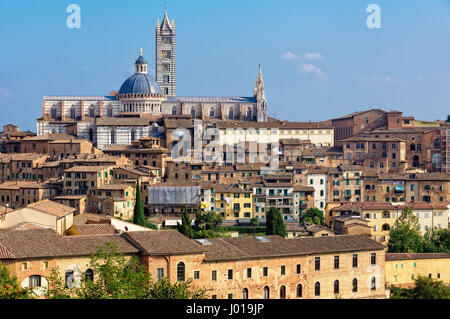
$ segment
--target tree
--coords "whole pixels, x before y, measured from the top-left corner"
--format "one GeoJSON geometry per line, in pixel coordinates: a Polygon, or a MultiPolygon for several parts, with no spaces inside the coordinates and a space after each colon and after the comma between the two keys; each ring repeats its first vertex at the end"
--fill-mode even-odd
{"type": "Polygon", "coordinates": [[[438,229],[434,227],[427,230],[424,236],[423,241],[423,252],[429,253],[434,252],[443,252],[447,253],[450,252],[450,231],[447,229],[438,229]]]}
{"type": "Polygon", "coordinates": [[[221,224],[223,219],[222,218],[218,213],[210,211],[206,212],[200,210],[196,212],[196,218],[195,223],[197,228],[201,230],[218,230],[218,229],[221,224]]]}
{"type": "Polygon", "coordinates": [[[447,118],[447,123],[449,123],[450,121],[450,115],[448,115],[447,118]]]}
{"type": "Polygon", "coordinates": [[[144,209],[144,205],[142,199],[140,184],[138,178],[137,182],[136,191],[135,205],[134,208],[133,223],[142,226],[146,227],[147,222],[145,218],[144,209]]]}
{"type": "Polygon", "coordinates": [[[153,299],[206,299],[205,291],[201,290],[197,290],[191,291],[190,288],[191,281],[183,282],[178,282],[172,285],[164,278],[153,285],[150,290],[150,298],[153,299]]]}
{"type": "Polygon", "coordinates": [[[32,291],[25,288],[21,288],[17,281],[17,276],[11,276],[9,268],[0,262],[0,299],[32,299],[32,291]]]}
{"type": "Polygon", "coordinates": [[[258,218],[254,217],[250,220],[250,222],[253,227],[253,233],[257,232],[256,231],[256,227],[260,226],[259,225],[259,221],[258,218]]]}
{"type": "Polygon", "coordinates": [[[391,298],[396,299],[450,299],[450,288],[441,281],[436,280],[428,277],[419,275],[415,280],[415,287],[410,289],[391,286],[390,290],[391,294],[391,298]]]}
{"type": "Polygon", "coordinates": [[[185,236],[192,239],[194,237],[192,225],[192,221],[187,213],[187,211],[185,208],[182,214],[182,222],[180,225],[178,222],[177,227],[178,231],[185,236]]]}
{"type": "Polygon", "coordinates": [[[388,244],[388,251],[391,252],[410,252],[410,253],[422,251],[422,237],[420,231],[420,227],[418,219],[413,213],[411,208],[407,207],[402,211],[400,216],[396,221],[393,228],[391,229],[389,234],[390,238],[388,244]]]}
{"type": "Polygon", "coordinates": [[[323,211],[322,211],[317,208],[313,207],[306,210],[300,218],[300,223],[309,223],[317,225],[324,225],[324,215],[323,211]]]}
{"type": "Polygon", "coordinates": [[[278,208],[272,207],[267,211],[266,216],[266,234],[269,235],[277,235],[283,237],[287,236],[286,230],[286,226],[284,222],[283,218],[278,208]]]}
{"type": "Polygon", "coordinates": [[[144,265],[142,265],[137,257],[128,258],[118,251],[116,245],[110,242],[104,247],[98,248],[97,252],[91,256],[89,268],[93,270],[94,277],[93,280],[85,273],[81,274],[81,281],[77,288],[67,288],[65,283],[61,276],[58,268],[52,268],[49,280],[49,288],[47,292],[47,297],[55,299],[66,299],[70,298],[89,299],[175,299],[198,298],[205,298],[204,291],[198,290],[191,290],[190,286],[190,282],[178,283],[173,285],[166,281],[154,283],[144,265]]]}

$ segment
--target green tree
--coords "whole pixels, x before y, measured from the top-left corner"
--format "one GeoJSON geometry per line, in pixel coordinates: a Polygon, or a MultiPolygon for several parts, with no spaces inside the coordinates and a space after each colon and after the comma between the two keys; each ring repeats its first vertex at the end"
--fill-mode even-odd
{"type": "Polygon", "coordinates": [[[192,239],[194,237],[192,225],[192,221],[189,216],[186,209],[185,208],[182,214],[182,222],[180,225],[178,222],[177,227],[178,231],[185,236],[192,239]]]}
{"type": "Polygon", "coordinates": [[[201,290],[190,290],[191,281],[182,282],[178,282],[172,285],[164,277],[162,280],[156,283],[151,287],[150,292],[150,298],[153,299],[206,299],[205,291],[201,290]]]}
{"type": "Polygon", "coordinates": [[[438,229],[434,227],[427,230],[424,236],[423,241],[423,252],[427,253],[436,252],[443,252],[447,253],[450,252],[450,231],[447,229],[438,229]]]}
{"type": "Polygon", "coordinates": [[[0,299],[31,299],[33,294],[31,290],[27,289],[21,288],[17,281],[17,276],[11,276],[10,272],[8,267],[4,265],[0,262],[0,299]]]}
{"type": "Polygon", "coordinates": [[[450,288],[441,281],[436,280],[428,277],[419,275],[415,280],[415,284],[414,288],[406,289],[408,288],[391,287],[390,291],[391,293],[391,298],[396,299],[450,299],[450,288]]]}
{"type": "Polygon", "coordinates": [[[258,218],[254,217],[250,220],[250,222],[253,227],[253,233],[257,232],[256,231],[256,227],[260,226],[259,225],[259,221],[258,218]]]}
{"type": "Polygon", "coordinates": [[[95,254],[92,254],[89,266],[93,271],[94,276],[93,280],[83,272],[81,275],[81,280],[76,288],[67,288],[58,268],[53,268],[49,277],[49,288],[47,292],[48,297],[54,299],[66,299],[70,298],[87,299],[166,299],[205,298],[204,291],[196,290],[191,290],[190,282],[178,283],[173,285],[168,282],[152,282],[151,277],[144,265],[142,265],[137,257],[128,258],[118,251],[116,245],[112,243],[108,243],[105,247],[100,247],[95,254]]]}
{"type": "Polygon", "coordinates": [[[420,231],[420,227],[418,219],[413,213],[411,208],[407,207],[402,211],[400,216],[396,221],[393,228],[391,229],[389,234],[390,238],[388,244],[388,251],[391,252],[410,252],[410,253],[422,251],[422,237],[420,231]]]}
{"type": "Polygon", "coordinates": [[[282,215],[279,209],[274,207],[270,207],[266,214],[266,234],[269,235],[277,235],[283,237],[287,236],[286,230],[286,226],[283,219],[282,215]]]}
{"type": "Polygon", "coordinates": [[[196,212],[196,218],[195,222],[196,226],[199,230],[218,230],[220,225],[221,225],[223,218],[218,213],[210,211],[206,212],[200,210],[196,212]]]}
{"type": "Polygon", "coordinates": [[[324,215],[323,211],[322,211],[317,208],[313,207],[308,209],[304,212],[300,218],[300,223],[309,223],[317,225],[324,225],[324,215]]]}
{"type": "Polygon", "coordinates": [[[140,184],[138,178],[137,182],[136,191],[135,205],[134,208],[133,223],[142,226],[146,227],[147,222],[145,218],[144,209],[144,205],[142,199],[140,184]]]}

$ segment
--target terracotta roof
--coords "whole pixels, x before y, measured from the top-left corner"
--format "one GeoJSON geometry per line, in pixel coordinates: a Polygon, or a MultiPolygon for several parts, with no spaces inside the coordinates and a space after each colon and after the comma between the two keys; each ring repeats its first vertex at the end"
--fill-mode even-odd
{"type": "Polygon", "coordinates": [[[9,251],[8,258],[21,259],[66,256],[89,256],[97,251],[98,247],[105,246],[108,242],[112,242],[116,244],[119,252],[126,253],[132,253],[137,254],[139,249],[123,237],[116,235],[90,236],[62,236],[50,229],[34,229],[32,230],[0,230],[0,251],[3,250],[5,254],[5,248],[9,251]]]}
{"type": "Polygon", "coordinates": [[[232,185],[218,184],[217,183],[214,187],[216,193],[252,193],[252,190],[248,190],[242,189],[240,187],[232,185]]]}
{"type": "Polygon", "coordinates": [[[300,191],[307,192],[313,192],[315,191],[314,187],[301,185],[294,185],[293,190],[295,192],[302,192],[300,191]]]}
{"type": "Polygon", "coordinates": [[[27,208],[32,208],[32,209],[47,213],[58,217],[63,217],[67,215],[76,211],[76,209],[69,206],[63,205],[59,203],[49,200],[44,200],[28,205],[27,208]]]}
{"type": "Polygon", "coordinates": [[[104,169],[108,169],[113,167],[112,166],[102,165],[100,166],[75,166],[71,168],[65,170],[64,172],[87,172],[94,173],[104,169]]]}
{"type": "Polygon", "coordinates": [[[382,250],[385,248],[382,244],[376,242],[365,235],[354,235],[352,236],[336,236],[314,237],[303,237],[291,239],[284,239],[278,236],[266,236],[267,242],[260,241],[253,237],[209,239],[212,244],[203,246],[206,251],[206,256],[205,261],[243,260],[248,259],[290,256],[296,256],[313,254],[334,253],[355,251],[382,250]]]}
{"type": "Polygon", "coordinates": [[[110,184],[106,185],[100,186],[95,189],[100,190],[124,190],[130,188],[130,187],[132,188],[134,187],[128,184],[110,184]]]}
{"type": "Polygon", "coordinates": [[[82,225],[76,225],[72,226],[79,232],[79,235],[88,236],[115,235],[117,232],[116,228],[112,225],[108,224],[84,224],[82,225]]]}
{"type": "Polygon", "coordinates": [[[204,251],[202,247],[173,229],[167,231],[132,232],[127,233],[128,237],[135,243],[144,250],[144,254],[149,255],[172,255],[195,254],[200,254],[204,251]]]}
{"type": "Polygon", "coordinates": [[[433,259],[450,258],[450,254],[448,253],[386,253],[385,259],[386,261],[407,260],[428,259],[433,259]]]}
{"type": "Polygon", "coordinates": [[[332,126],[325,123],[315,122],[291,122],[283,121],[261,122],[237,121],[221,121],[216,124],[219,129],[224,128],[241,128],[245,129],[249,128],[260,129],[264,128],[269,129],[295,129],[293,130],[300,129],[332,129],[332,126]]]}

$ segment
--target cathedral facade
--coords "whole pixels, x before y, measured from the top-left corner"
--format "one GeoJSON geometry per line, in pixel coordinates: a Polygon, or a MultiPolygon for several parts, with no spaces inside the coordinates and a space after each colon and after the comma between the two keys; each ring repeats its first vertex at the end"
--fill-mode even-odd
{"type": "Polygon", "coordinates": [[[267,109],[262,72],[260,66],[252,96],[246,97],[180,97],[176,96],[176,42],[175,21],[170,22],[166,11],[162,23],[157,22],[156,31],[156,44],[155,79],[149,73],[149,66],[141,50],[138,58],[135,62],[135,74],[125,80],[118,91],[113,91],[109,96],[44,96],[42,103],[42,117],[37,120],[37,134],[58,133],[74,134],[79,138],[84,138],[94,142],[101,150],[116,145],[127,145],[137,139],[150,136],[155,129],[154,122],[165,115],[186,115],[205,122],[229,120],[267,122],[267,109]]]}

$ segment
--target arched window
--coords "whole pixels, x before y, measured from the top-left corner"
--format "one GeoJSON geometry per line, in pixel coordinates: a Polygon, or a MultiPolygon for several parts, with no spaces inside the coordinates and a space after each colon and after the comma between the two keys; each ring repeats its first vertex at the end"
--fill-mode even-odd
{"type": "Polygon", "coordinates": [[[438,138],[437,137],[434,141],[434,148],[435,150],[439,150],[441,146],[440,145],[440,139],[438,138]]]}
{"type": "Polygon", "coordinates": [[[94,132],[93,128],[90,128],[89,133],[89,140],[92,142],[94,142],[94,132]]]}
{"type": "Polygon", "coordinates": [[[354,278],[352,282],[352,292],[357,292],[358,288],[358,282],[356,278],[354,278]]]}
{"type": "Polygon", "coordinates": [[[376,290],[376,278],[374,277],[372,277],[371,282],[371,290],[374,290],[372,291],[376,290]]]}
{"type": "Polygon", "coordinates": [[[215,116],[215,113],[214,108],[211,108],[209,113],[209,117],[212,118],[216,117],[215,116]]]}
{"type": "Polygon", "coordinates": [[[299,284],[297,286],[297,297],[300,298],[302,297],[302,286],[303,285],[299,284]]]}
{"type": "Polygon", "coordinates": [[[243,299],[248,299],[248,289],[246,288],[244,288],[242,292],[243,296],[243,299]]]}
{"type": "Polygon", "coordinates": [[[388,224],[383,224],[382,229],[384,231],[389,231],[390,229],[390,225],[388,224]]]}
{"type": "Polygon", "coordinates": [[[90,108],[89,106],[89,117],[94,118],[95,116],[95,109],[92,105],[90,108]]]}
{"type": "Polygon", "coordinates": [[[57,111],[56,107],[52,107],[51,110],[51,115],[52,119],[56,119],[57,117],[57,111]]]}
{"type": "Polygon", "coordinates": [[[334,294],[339,294],[339,282],[340,281],[336,280],[334,282],[334,294]]]}
{"type": "Polygon", "coordinates": [[[230,108],[229,111],[229,119],[234,119],[234,113],[233,108],[230,108]]]}
{"type": "Polygon", "coordinates": [[[172,115],[176,115],[177,113],[176,107],[174,106],[173,105],[172,111],[172,115]]]}
{"type": "Polygon", "coordinates": [[[415,155],[412,160],[412,167],[420,167],[420,159],[418,155],[415,155]]]}
{"type": "Polygon", "coordinates": [[[111,142],[110,142],[113,146],[116,142],[116,134],[115,129],[111,129],[110,134],[110,138],[111,142]]]}
{"type": "Polygon", "coordinates": [[[191,108],[191,116],[194,120],[196,117],[196,115],[195,108],[191,108]]]}
{"type": "Polygon", "coordinates": [[[177,266],[177,281],[185,281],[185,264],[183,262],[179,262],[177,266]]]}
{"type": "Polygon", "coordinates": [[[93,281],[94,279],[94,275],[93,270],[89,268],[89,269],[86,270],[85,275],[85,281],[93,281]]]}
{"type": "Polygon", "coordinates": [[[107,117],[113,117],[113,111],[112,106],[108,106],[107,111],[107,117]]]}
{"type": "Polygon", "coordinates": [[[321,283],[317,282],[315,284],[315,296],[320,296],[320,284],[321,283]]]}
{"type": "Polygon", "coordinates": [[[70,111],[70,117],[71,119],[75,119],[76,117],[76,110],[75,106],[71,106],[70,111]]]}
{"type": "Polygon", "coordinates": [[[137,130],[133,129],[131,131],[131,142],[134,142],[136,139],[136,131],[137,130]]]}
{"type": "Polygon", "coordinates": [[[270,290],[268,286],[265,286],[264,289],[264,299],[270,299],[270,290]]]}
{"type": "Polygon", "coordinates": [[[383,212],[382,217],[385,218],[390,218],[390,213],[388,211],[384,211],[386,212],[383,212]]]}
{"type": "Polygon", "coordinates": [[[410,145],[410,149],[411,151],[415,151],[416,148],[414,143],[411,143],[410,145]]]}
{"type": "Polygon", "coordinates": [[[65,284],[67,288],[73,288],[74,286],[74,274],[73,270],[67,270],[65,273],[65,284]]]}
{"type": "Polygon", "coordinates": [[[280,287],[280,299],[286,299],[286,288],[284,285],[280,287]]]}
{"type": "Polygon", "coordinates": [[[432,157],[432,164],[433,170],[440,170],[441,168],[441,155],[439,153],[435,153],[432,157]]]}
{"type": "Polygon", "coordinates": [[[252,116],[252,112],[251,109],[247,109],[247,113],[246,116],[248,120],[250,120],[252,116]]]}

